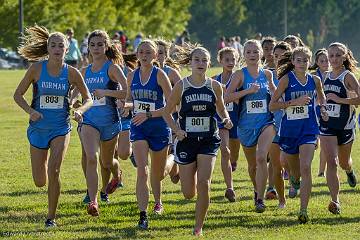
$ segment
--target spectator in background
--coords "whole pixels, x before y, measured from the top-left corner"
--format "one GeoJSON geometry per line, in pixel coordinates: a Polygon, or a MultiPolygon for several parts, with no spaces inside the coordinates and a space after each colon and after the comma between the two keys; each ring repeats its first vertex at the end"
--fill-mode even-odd
{"type": "Polygon", "coordinates": [[[89,61],[88,60],[88,40],[89,32],[88,32],[86,33],[85,33],[84,37],[80,46],[80,50],[83,60],[82,65],[84,66],[88,65],[89,61]]]}
{"type": "Polygon", "coordinates": [[[182,45],[186,42],[189,42],[190,40],[189,34],[187,30],[184,30],[182,34],[176,38],[175,43],[175,44],[179,46],[184,46],[182,45]]]}
{"type": "Polygon", "coordinates": [[[259,31],[255,36],[255,39],[259,41],[263,40],[262,39],[262,35],[259,31]]]}
{"type": "Polygon", "coordinates": [[[66,30],[66,34],[69,42],[69,48],[67,53],[65,57],[65,63],[66,63],[74,67],[77,67],[78,65],[82,60],[80,49],[79,49],[77,40],[74,38],[73,37],[74,33],[73,29],[70,28],[66,30]]]}
{"type": "Polygon", "coordinates": [[[125,53],[127,52],[127,48],[128,42],[127,36],[125,35],[123,31],[118,31],[119,36],[119,40],[122,46],[122,52],[125,53]]]}
{"type": "Polygon", "coordinates": [[[234,48],[238,51],[240,58],[242,57],[243,53],[243,47],[241,43],[241,39],[240,36],[236,36],[235,39],[234,46],[235,46],[234,48]]]}
{"type": "Polygon", "coordinates": [[[225,47],[226,47],[225,41],[225,37],[224,36],[220,38],[220,40],[217,45],[217,49],[218,51],[225,47]]]}
{"type": "Polygon", "coordinates": [[[142,34],[140,33],[138,33],[135,38],[133,44],[133,51],[136,52],[137,50],[138,45],[139,45],[142,40],[142,34]]]}

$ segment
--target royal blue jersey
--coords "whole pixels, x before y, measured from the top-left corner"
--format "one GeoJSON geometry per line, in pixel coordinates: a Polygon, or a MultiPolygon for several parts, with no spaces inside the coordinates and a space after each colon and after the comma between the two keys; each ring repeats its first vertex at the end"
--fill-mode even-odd
{"type": "Polygon", "coordinates": [[[239,129],[260,129],[269,124],[273,123],[273,114],[269,110],[269,104],[271,97],[268,80],[263,69],[260,69],[258,77],[255,79],[251,76],[247,68],[245,67],[242,69],[244,77],[242,88],[244,90],[251,88],[252,85],[256,83],[260,86],[260,88],[257,93],[248,94],[244,96],[241,100],[240,109],[240,113],[238,125],[239,129]]]}
{"type": "MultiPolygon", "coordinates": [[[[347,104],[338,104],[331,100],[328,99],[326,109],[330,119],[326,122],[320,119],[321,127],[326,126],[333,129],[354,129],[356,122],[355,110],[354,106],[347,104]]],[[[325,95],[330,93],[334,94],[340,98],[349,98],[349,92],[345,85],[345,77],[350,71],[346,70],[340,74],[337,78],[332,78],[331,73],[328,73],[324,82],[324,91],[325,95]]]]}
{"type": "Polygon", "coordinates": [[[316,70],[316,75],[319,77],[322,82],[324,82],[324,77],[321,72],[319,68],[316,70]]]}
{"type": "MultiPolygon", "coordinates": [[[[154,111],[164,107],[165,103],[165,98],[163,94],[163,90],[157,81],[157,75],[160,68],[153,66],[152,70],[147,81],[145,83],[141,82],[141,77],[140,68],[136,69],[134,73],[130,88],[134,107],[133,111],[135,115],[138,113],[144,113],[147,111],[154,111]]],[[[156,135],[156,132],[164,132],[155,130],[158,129],[163,129],[167,128],[167,124],[162,117],[154,117],[147,120],[139,126],[135,126],[134,124],[131,124],[131,128],[137,128],[141,127],[145,131],[152,131],[151,135],[156,135]]]]}
{"type": "Polygon", "coordinates": [[[215,117],[216,113],[216,96],[212,87],[212,79],[207,79],[203,85],[198,87],[193,86],[189,81],[187,77],[181,81],[183,81],[183,90],[181,96],[181,100],[179,114],[179,123],[182,130],[186,131],[188,137],[211,137],[217,135],[218,133],[217,121],[215,117]]]}
{"type": "Polygon", "coordinates": [[[315,135],[319,134],[319,129],[318,124],[317,117],[315,113],[315,107],[316,85],[313,76],[310,74],[306,74],[306,78],[307,80],[305,84],[302,84],[297,78],[294,72],[288,72],[288,85],[283,95],[284,101],[288,101],[293,100],[306,95],[310,97],[311,99],[308,105],[300,106],[291,106],[285,109],[281,122],[279,134],[282,137],[289,137],[294,138],[299,137],[305,135],[315,135]]]}
{"type": "Polygon", "coordinates": [[[171,69],[172,68],[166,65],[165,64],[162,70],[167,74],[165,75],[169,76],[171,69]]]}
{"type": "Polygon", "coordinates": [[[93,106],[84,113],[83,118],[83,124],[94,124],[98,126],[107,126],[117,122],[119,122],[119,116],[116,104],[116,98],[106,96],[101,98],[93,96],[96,89],[109,90],[115,90],[119,89],[119,84],[111,80],[108,74],[108,71],[112,61],[106,61],[98,72],[93,72],[91,69],[93,64],[91,64],[86,68],[85,77],[84,76],[85,83],[88,88],[93,100],[93,106]]]}
{"type": "Polygon", "coordinates": [[[31,107],[37,111],[42,114],[43,117],[39,120],[34,122],[30,120],[30,125],[36,128],[43,129],[53,129],[70,128],[69,105],[69,92],[70,86],[68,78],[68,65],[64,63],[58,76],[52,76],[48,73],[47,68],[48,61],[41,61],[41,71],[39,80],[33,83],[33,97],[31,107]]]}

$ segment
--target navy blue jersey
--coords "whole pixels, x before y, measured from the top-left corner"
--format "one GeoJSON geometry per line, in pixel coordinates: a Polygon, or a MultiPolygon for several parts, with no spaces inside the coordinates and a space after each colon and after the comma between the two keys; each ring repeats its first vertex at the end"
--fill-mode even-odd
{"type": "MultiPolygon", "coordinates": [[[[159,68],[154,66],[153,67],[148,80],[144,84],[141,80],[140,68],[136,69],[134,73],[130,88],[134,107],[133,112],[136,116],[137,113],[144,113],[147,111],[154,111],[164,107],[165,103],[165,98],[163,94],[163,90],[157,81],[157,76],[159,68]]],[[[150,135],[155,135],[164,132],[164,129],[167,129],[167,125],[162,117],[154,117],[147,120],[139,126],[135,126],[132,122],[131,125],[131,129],[137,129],[141,131],[151,132],[150,135]]]]}
{"type": "Polygon", "coordinates": [[[244,77],[242,88],[245,90],[250,88],[254,84],[259,84],[260,88],[257,93],[248,94],[241,99],[241,103],[239,120],[238,125],[239,129],[260,129],[269,124],[273,123],[273,114],[269,111],[269,107],[268,107],[271,97],[268,81],[263,69],[260,69],[258,77],[255,79],[251,76],[246,67],[242,69],[244,77]]]}
{"type": "Polygon", "coordinates": [[[291,106],[285,109],[281,122],[279,133],[280,137],[289,137],[294,138],[305,135],[315,135],[319,134],[319,129],[317,119],[315,112],[315,105],[316,85],[313,76],[310,74],[306,74],[307,81],[304,85],[297,79],[295,74],[292,71],[288,73],[288,86],[285,91],[283,97],[285,101],[293,100],[306,95],[310,97],[311,99],[308,105],[300,106],[291,106]]]}
{"type": "MultiPolygon", "coordinates": [[[[328,122],[320,121],[321,127],[326,127],[334,129],[351,129],[355,127],[356,121],[355,110],[354,106],[346,104],[338,104],[333,101],[329,100],[326,107],[329,118],[328,122]]],[[[340,98],[346,98],[350,97],[349,92],[345,85],[345,76],[349,73],[347,69],[336,78],[332,78],[331,73],[327,74],[326,78],[324,81],[324,91],[325,95],[331,93],[335,94],[340,98]]]]}
{"type": "Polygon", "coordinates": [[[88,124],[94,124],[98,126],[105,126],[110,125],[114,123],[119,122],[119,116],[116,105],[116,98],[106,96],[101,98],[93,96],[96,89],[111,90],[117,90],[119,87],[119,83],[112,81],[108,75],[108,70],[111,64],[111,61],[106,61],[98,72],[93,72],[91,69],[93,64],[91,64],[86,68],[85,77],[84,76],[85,83],[88,88],[93,100],[93,106],[84,113],[83,118],[83,123],[88,124]]]}
{"type": "Polygon", "coordinates": [[[69,93],[70,85],[68,79],[68,65],[64,64],[58,76],[52,76],[48,73],[47,68],[48,60],[41,62],[41,71],[39,80],[33,84],[33,97],[31,107],[43,115],[43,117],[39,120],[34,122],[30,120],[30,125],[36,128],[43,129],[53,129],[70,128],[69,105],[69,93]]]}
{"type": "Polygon", "coordinates": [[[216,96],[212,87],[212,79],[207,79],[203,85],[199,87],[194,87],[189,81],[187,77],[183,80],[183,89],[181,99],[179,114],[179,123],[182,130],[186,131],[188,137],[209,137],[216,136],[218,132],[217,122],[215,117],[216,113],[216,96]]]}
{"type": "MultiPolygon", "coordinates": [[[[234,102],[230,102],[225,104],[226,109],[228,112],[231,120],[234,126],[232,127],[237,127],[238,121],[239,121],[239,117],[240,107],[238,103],[234,102]]],[[[222,74],[219,74],[216,78],[215,80],[222,84],[222,74]]],[[[227,89],[230,84],[231,80],[231,75],[230,77],[225,86],[227,89]]],[[[220,117],[216,114],[216,118],[220,123],[221,121],[220,117]]]]}

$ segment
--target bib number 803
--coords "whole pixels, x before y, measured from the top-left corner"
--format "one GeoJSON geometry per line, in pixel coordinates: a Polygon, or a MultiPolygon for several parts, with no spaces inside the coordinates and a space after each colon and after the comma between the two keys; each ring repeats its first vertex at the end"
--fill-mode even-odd
{"type": "Polygon", "coordinates": [[[45,99],[45,103],[58,103],[59,101],[59,97],[57,96],[46,96],[45,99]]]}

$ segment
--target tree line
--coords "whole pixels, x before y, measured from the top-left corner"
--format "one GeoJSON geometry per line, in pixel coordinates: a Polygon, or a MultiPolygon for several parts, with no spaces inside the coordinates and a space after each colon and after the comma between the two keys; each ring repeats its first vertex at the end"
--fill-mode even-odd
{"type": "MultiPolygon", "coordinates": [[[[284,16],[285,12],[284,3],[287,2],[287,34],[299,34],[310,47],[317,48],[326,46],[333,41],[340,41],[346,43],[359,57],[360,47],[360,32],[357,24],[360,20],[360,1],[354,0],[250,0],[137,0],[130,1],[124,0],[94,0],[90,1],[80,0],[59,0],[55,1],[49,0],[24,0],[24,25],[29,26],[35,23],[45,26],[51,30],[63,31],[71,26],[75,31],[76,37],[81,39],[85,32],[98,28],[102,28],[110,32],[122,30],[132,39],[138,32],[142,32],[145,36],[162,36],[166,38],[173,39],[185,29],[189,31],[192,40],[200,42],[211,49],[216,49],[216,44],[220,36],[229,37],[239,35],[244,39],[253,37],[257,32],[261,32],[263,36],[270,35],[282,39],[284,35],[284,16]]],[[[18,0],[0,0],[0,47],[10,47],[14,49],[18,46],[18,0]]]]}

